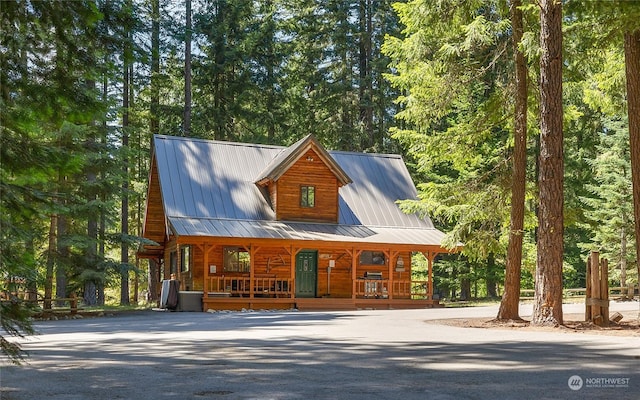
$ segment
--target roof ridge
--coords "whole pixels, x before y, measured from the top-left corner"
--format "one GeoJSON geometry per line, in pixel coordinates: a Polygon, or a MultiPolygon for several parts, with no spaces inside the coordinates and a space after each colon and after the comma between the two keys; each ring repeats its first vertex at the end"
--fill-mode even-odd
{"type": "Polygon", "coordinates": [[[155,134],[154,137],[155,138],[166,140],[184,141],[188,141],[201,142],[212,144],[217,144],[234,146],[251,147],[258,148],[260,147],[276,149],[286,149],[286,146],[255,143],[242,142],[234,141],[230,141],[211,139],[191,137],[184,137],[180,136],[168,135],[155,134]]]}
{"type": "Polygon", "coordinates": [[[328,153],[333,154],[342,154],[358,156],[376,157],[389,158],[396,158],[401,159],[404,157],[400,154],[390,153],[369,153],[353,151],[337,150],[327,150],[328,153]]]}
{"type": "MultiPolygon", "coordinates": [[[[217,144],[235,146],[259,148],[265,148],[278,149],[282,151],[286,150],[292,146],[299,142],[299,141],[290,146],[271,144],[267,144],[243,142],[212,139],[193,137],[189,137],[161,134],[153,134],[154,138],[166,140],[185,141],[192,141],[217,144]]],[[[355,151],[341,150],[325,150],[330,154],[340,154],[371,157],[394,158],[402,159],[403,155],[395,153],[371,153],[355,151]]]]}

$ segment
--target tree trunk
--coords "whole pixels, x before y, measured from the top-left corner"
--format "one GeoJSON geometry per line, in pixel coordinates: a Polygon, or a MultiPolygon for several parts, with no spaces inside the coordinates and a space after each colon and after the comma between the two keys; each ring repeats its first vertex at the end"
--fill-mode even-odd
{"type": "MultiPolygon", "coordinates": [[[[63,298],[67,297],[67,278],[66,273],[67,273],[65,265],[68,260],[69,250],[67,246],[63,242],[67,233],[67,220],[65,215],[58,215],[57,222],[57,242],[56,277],[56,298],[63,298]]],[[[57,306],[64,306],[63,302],[57,302],[57,306]]]]}
{"type": "Polygon", "coordinates": [[[185,39],[185,62],[184,66],[185,88],[184,116],[183,121],[183,132],[186,137],[190,136],[191,124],[191,93],[191,39],[192,34],[191,11],[191,0],[186,0],[186,16],[185,39]]]}
{"type": "Polygon", "coordinates": [[[97,287],[96,282],[89,280],[84,282],[84,290],[83,301],[86,305],[93,306],[98,305],[97,287]]]}
{"type": "Polygon", "coordinates": [[[373,101],[371,97],[372,91],[371,71],[372,67],[372,7],[371,0],[360,0],[359,5],[359,38],[359,89],[360,123],[363,130],[362,147],[365,148],[375,146],[375,135],[373,129],[373,101]]]}
{"type": "Polygon", "coordinates": [[[485,280],[487,292],[487,297],[493,298],[497,298],[497,289],[496,284],[497,286],[496,273],[496,266],[495,257],[494,253],[490,253],[487,259],[487,265],[486,276],[485,280]]]}
{"type": "Polygon", "coordinates": [[[158,286],[160,281],[159,270],[159,266],[157,262],[150,258],[148,262],[149,265],[148,296],[146,300],[153,303],[158,301],[158,286]]]}
{"type": "Polygon", "coordinates": [[[460,299],[462,301],[467,301],[471,300],[471,283],[470,278],[466,277],[462,279],[461,278],[460,299]]]}
{"type": "Polygon", "coordinates": [[[57,249],[56,248],[56,238],[57,218],[57,214],[52,214],[50,218],[50,224],[48,241],[48,245],[46,265],[46,272],[44,292],[44,309],[51,309],[51,301],[53,293],[53,282],[54,268],[56,260],[57,249]]]}
{"type": "Polygon", "coordinates": [[[471,273],[471,264],[469,260],[465,258],[465,261],[460,272],[460,294],[459,298],[463,301],[467,301],[471,300],[471,281],[470,277],[471,273]]]}
{"type": "Polygon", "coordinates": [[[151,70],[150,93],[150,134],[159,134],[159,112],[160,96],[159,91],[160,87],[158,82],[160,70],[160,13],[159,0],[152,0],[152,16],[151,70]]]}
{"type": "MultiPolygon", "coordinates": [[[[224,140],[226,136],[225,122],[226,114],[224,109],[225,105],[225,97],[224,93],[226,89],[226,71],[227,67],[225,57],[225,40],[224,36],[221,32],[217,32],[213,40],[215,68],[213,68],[212,76],[213,84],[213,107],[215,119],[213,123],[214,140],[224,140]]],[[[215,16],[214,17],[216,25],[221,26],[225,26],[226,22],[226,17],[225,13],[226,4],[216,4],[215,16]]]]}
{"type": "MultiPolygon", "coordinates": [[[[90,242],[87,247],[85,254],[87,262],[86,268],[90,268],[97,271],[97,253],[98,231],[98,215],[91,213],[88,218],[87,225],[87,234],[90,242]]],[[[84,302],[88,305],[97,305],[96,281],[86,281],[84,287],[84,302]]],[[[92,186],[96,184],[97,177],[94,171],[88,171],[86,174],[87,183],[92,186]]],[[[91,202],[91,201],[95,200],[95,195],[89,195],[87,201],[91,202]]],[[[93,144],[89,144],[89,148],[93,148],[93,144]]],[[[93,188],[89,188],[90,194],[93,190],[93,188]]]]}
{"type": "Polygon", "coordinates": [[[513,43],[515,58],[515,101],[513,167],[510,226],[507,254],[504,291],[497,318],[505,320],[515,320],[520,319],[519,312],[520,288],[524,221],[525,204],[526,170],[527,110],[528,91],[527,86],[527,67],[524,55],[519,49],[523,34],[523,19],[520,0],[513,0],[510,5],[510,10],[513,33],[513,43]]]}
{"type": "MultiPolygon", "coordinates": [[[[106,214],[104,207],[101,207],[99,215],[98,240],[98,254],[101,259],[105,259],[105,250],[106,214]]],[[[105,304],[105,294],[104,290],[105,288],[104,281],[98,282],[97,290],[98,296],[97,301],[97,305],[102,306],[105,304]]],[[[102,100],[105,104],[108,100],[109,80],[107,74],[104,74],[102,84],[102,100]]],[[[100,139],[101,147],[107,146],[108,138],[107,140],[108,132],[108,125],[106,120],[103,120],[102,125],[102,130],[100,139]]],[[[107,200],[107,197],[103,190],[100,194],[101,203],[105,204],[107,200]]],[[[100,180],[104,182],[105,176],[105,172],[102,168],[100,171],[100,180]]],[[[104,268],[100,270],[104,273],[104,268]]]]}
{"type": "Polygon", "coordinates": [[[120,267],[121,281],[120,305],[129,305],[129,270],[128,265],[129,261],[128,248],[125,238],[128,234],[128,215],[129,201],[128,197],[129,185],[129,160],[127,152],[129,151],[129,103],[131,76],[130,75],[130,68],[131,46],[129,42],[131,34],[127,23],[125,35],[123,70],[123,106],[122,129],[122,167],[123,179],[121,196],[121,231],[123,238],[121,245],[121,263],[120,267]]]}
{"type": "Polygon", "coordinates": [[[277,95],[276,96],[277,86],[275,68],[277,64],[275,50],[276,37],[275,26],[276,23],[274,17],[276,10],[272,0],[266,0],[264,7],[269,19],[267,23],[269,28],[265,31],[265,35],[268,35],[265,52],[266,57],[265,62],[267,86],[267,112],[269,116],[267,122],[267,144],[275,144],[277,109],[279,105],[276,101],[277,95]]]}
{"type": "Polygon", "coordinates": [[[538,180],[539,184],[539,209],[538,224],[537,261],[535,277],[535,295],[532,319],[533,325],[558,325],[563,323],[562,302],[563,231],[563,184],[564,178],[563,143],[562,68],[562,3],[558,0],[541,0],[541,31],[540,92],[541,96],[540,111],[540,147],[539,162],[540,168],[538,180]]]}
{"type": "MultiPolygon", "coordinates": [[[[26,278],[26,300],[31,301],[37,300],[38,286],[38,275],[35,263],[29,262],[29,268],[33,271],[26,278]]],[[[25,242],[25,250],[28,254],[32,255],[35,261],[35,246],[34,239],[31,234],[25,242]]]]}
{"type": "Polygon", "coordinates": [[[627,271],[627,244],[626,223],[626,219],[623,214],[623,219],[621,231],[621,239],[620,262],[620,270],[621,268],[620,277],[620,287],[626,287],[627,285],[626,279],[627,271]]]}
{"type": "Polygon", "coordinates": [[[639,278],[640,276],[640,29],[630,32],[626,32],[624,36],[625,65],[627,88],[629,130],[631,159],[632,184],[635,226],[636,254],[636,262],[639,278]]]}
{"type": "MultiPolygon", "coordinates": [[[[85,258],[87,261],[85,268],[99,272],[97,252],[99,223],[99,213],[90,212],[87,221],[87,234],[89,242],[85,250],[85,258]]],[[[98,193],[96,188],[97,182],[97,175],[94,163],[88,163],[85,167],[85,178],[88,186],[87,193],[87,205],[95,202],[98,198],[98,193]]],[[[97,305],[96,281],[85,281],[84,300],[86,305],[97,305]]],[[[92,131],[85,142],[85,148],[88,153],[94,152],[96,147],[96,138],[92,131]]],[[[87,82],[87,89],[93,91],[95,88],[95,82],[91,80],[87,82]]]]}

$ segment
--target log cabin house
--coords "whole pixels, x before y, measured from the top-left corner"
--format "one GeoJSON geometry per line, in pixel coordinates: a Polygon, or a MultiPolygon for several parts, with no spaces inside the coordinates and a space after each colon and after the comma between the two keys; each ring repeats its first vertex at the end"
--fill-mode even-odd
{"type": "Polygon", "coordinates": [[[312,134],[289,147],[226,142],[156,135],[153,142],[143,236],[158,244],[143,246],[138,255],[158,263],[159,281],[175,274],[180,282],[180,290],[202,296],[202,310],[289,309],[420,308],[438,306],[438,299],[433,296],[432,264],[437,254],[449,252],[440,244],[444,234],[435,228],[429,218],[401,212],[396,200],[417,198],[417,190],[402,159],[399,155],[371,154],[325,150],[312,134]],[[412,254],[423,253],[428,261],[428,280],[412,281],[412,254]]]}

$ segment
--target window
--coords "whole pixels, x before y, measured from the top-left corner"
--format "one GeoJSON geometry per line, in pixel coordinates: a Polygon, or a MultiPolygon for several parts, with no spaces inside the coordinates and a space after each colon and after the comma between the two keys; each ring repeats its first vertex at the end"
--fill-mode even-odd
{"type": "Polygon", "coordinates": [[[180,264],[181,268],[181,272],[185,272],[190,270],[190,264],[191,260],[190,251],[190,246],[183,246],[185,247],[181,247],[181,262],[180,264]]]}
{"type": "Polygon", "coordinates": [[[300,203],[301,207],[308,207],[310,208],[315,207],[315,187],[313,186],[301,186],[301,196],[300,203]]]}
{"type": "Polygon", "coordinates": [[[174,274],[177,273],[177,255],[176,251],[172,251],[171,253],[170,251],[170,274],[174,274]]]}
{"type": "Polygon", "coordinates": [[[385,254],[382,252],[367,251],[363,251],[360,256],[360,265],[385,265],[386,261],[385,258],[385,254]]]}
{"type": "Polygon", "coordinates": [[[224,250],[224,272],[239,272],[246,273],[250,272],[250,258],[249,253],[245,250],[240,248],[234,247],[225,247],[224,250]]]}

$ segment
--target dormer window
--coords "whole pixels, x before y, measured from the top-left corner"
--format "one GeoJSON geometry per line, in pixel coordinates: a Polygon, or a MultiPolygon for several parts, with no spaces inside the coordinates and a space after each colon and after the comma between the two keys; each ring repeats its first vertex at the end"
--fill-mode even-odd
{"type": "Polygon", "coordinates": [[[300,203],[301,207],[311,208],[315,207],[315,186],[301,186],[300,191],[300,203]]]}
{"type": "Polygon", "coordinates": [[[333,156],[323,148],[313,135],[309,135],[287,148],[281,150],[257,176],[254,181],[274,212],[276,220],[287,221],[326,222],[337,223],[339,219],[340,200],[339,189],[352,181],[333,156]],[[322,199],[317,205],[316,196],[322,199]]]}

